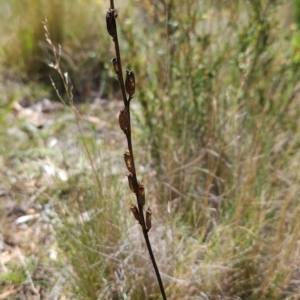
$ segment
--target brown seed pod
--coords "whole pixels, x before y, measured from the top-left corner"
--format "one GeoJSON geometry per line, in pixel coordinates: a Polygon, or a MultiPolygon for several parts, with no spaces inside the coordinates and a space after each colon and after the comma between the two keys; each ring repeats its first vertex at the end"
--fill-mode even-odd
{"type": "Polygon", "coordinates": [[[128,70],[126,70],[126,76],[125,83],[126,91],[129,95],[131,98],[135,92],[135,76],[133,72],[128,70]]]}
{"type": "Polygon", "coordinates": [[[146,212],[146,227],[148,232],[151,228],[151,221],[152,211],[150,207],[151,206],[149,206],[146,212]]]}
{"type": "Polygon", "coordinates": [[[119,75],[119,69],[118,62],[116,58],[113,58],[111,61],[113,65],[115,73],[118,75],[119,75]]]}
{"type": "Polygon", "coordinates": [[[131,204],[130,208],[136,220],[140,223],[140,217],[138,209],[136,205],[135,204],[131,204]]]}
{"type": "Polygon", "coordinates": [[[129,121],[128,108],[126,107],[124,107],[124,109],[120,111],[119,118],[119,120],[120,128],[126,133],[128,129],[129,125],[129,121]]]}
{"type": "Polygon", "coordinates": [[[142,206],[144,206],[145,202],[145,189],[144,185],[139,183],[138,190],[138,196],[139,204],[142,206]]]}
{"type": "Polygon", "coordinates": [[[127,168],[129,172],[133,174],[135,173],[134,171],[134,167],[133,167],[131,155],[129,150],[126,150],[125,154],[124,152],[124,160],[127,168]]]}
{"type": "Polygon", "coordinates": [[[136,193],[134,188],[133,179],[133,175],[132,174],[128,174],[127,176],[128,178],[129,186],[132,192],[135,193],[136,193]]]}
{"type": "Polygon", "coordinates": [[[116,36],[116,26],[115,15],[114,10],[110,9],[107,11],[106,18],[107,30],[109,34],[112,38],[115,38],[116,36]]]}

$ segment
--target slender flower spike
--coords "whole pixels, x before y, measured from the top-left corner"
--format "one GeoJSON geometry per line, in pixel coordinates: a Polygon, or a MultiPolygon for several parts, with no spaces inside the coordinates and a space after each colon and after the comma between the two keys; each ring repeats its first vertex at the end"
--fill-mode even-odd
{"type": "Polygon", "coordinates": [[[126,70],[126,74],[125,85],[126,91],[129,95],[131,98],[135,92],[135,76],[133,72],[128,70],[126,70]]]}
{"type": "Polygon", "coordinates": [[[128,170],[130,173],[134,174],[134,169],[133,167],[131,155],[129,150],[126,150],[125,154],[124,152],[124,160],[128,170]]]}
{"type": "Polygon", "coordinates": [[[122,94],[123,101],[125,107],[119,112],[119,123],[121,130],[125,133],[128,147],[127,150],[124,154],[124,159],[128,172],[127,176],[130,189],[135,195],[137,202],[136,204],[130,204],[130,210],[132,211],[134,218],[138,221],[142,228],[143,234],[146,244],[154,269],[158,282],[163,300],[167,300],[163,284],[158,267],[157,266],[150,241],[148,235],[148,233],[151,228],[151,220],[152,212],[150,207],[148,207],[145,213],[143,209],[145,204],[145,189],[144,185],[138,182],[135,170],[131,133],[130,110],[130,102],[135,92],[135,76],[133,72],[127,69],[126,71],[125,81],[123,77],[124,72],[121,66],[121,57],[118,38],[116,21],[117,15],[114,9],[114,0],[110,0],[110,7],[106,14],[106,22],[108,34],[112,37],[115,48],[115,57],[112,61],[113,67],[118,79],[122,94]]]}
{"type": "Polygon", "coordinates": [[[118,75],[119,75],[119,69],[118,62],[116,58],[113,58],[111,61],[113,65],[115,73],[118,75]]]}
{"type": "Polygon", "coordinates": [[[139,212],[136,205],[135,204],[131,204],[130,208],[136,220],[140,223],[140,219],[139,212]]]}
{"type": "Polygon", "coordinates": [[[151,228],[151,221],[152,211],[150,207],[151,206],[149,206],[146,212],[146,227],[148,232],[151,228]]]}
{"type": "Polygon", "coordinates": [[[145,202],[145,188],[143,184],[139,184],[138,189],[139,187],[138,192],[138,200],[140,205],[143,206],[144,206],[145,202]]]}
{"type": "Polygon", "coordinates": [[[129,121],[128,108],[126,107],[124,107],[124,109],[120,111],[119,117],[119,121],[120,127],[124,132],[125,133],[127,133],[127,131],[129,127],[129,121]]]}
{"type": "Polygon", "coordinates": [[[132,192],[135,193],[136,193],[134,188],[133,179],[133,175],[132,174],[128,174],[127,176],[128,178],[129,186],[132,192]]]}
{"type": "Polygon", "coordinates": [[[116,36],[116,27],[115,14],[113,10],[111,9],[110,8],[107,12],[106,17],[107,30],[110,36],[114,39],[116,36]]]}

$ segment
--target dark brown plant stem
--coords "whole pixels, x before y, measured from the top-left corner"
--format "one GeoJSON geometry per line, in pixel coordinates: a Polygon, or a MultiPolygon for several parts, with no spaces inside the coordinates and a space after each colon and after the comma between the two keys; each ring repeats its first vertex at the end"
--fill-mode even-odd
{"type": "MultiPolygon", "coordinates": [[[[115,45],[115,50],[117,58],[118,67],[119,71],[118,76],[119,81],[121,90],[122,91],[122,95],[125,107],[126,105],[127,99],[126,94],[124,82],[123,77],[121,61],[119,46],[117,34],[116,32],[116,35],[114,39],[113,38],[115,45]]],[[[129,105],[128,106],[129,108],[129,105]]]]}
{"type": "Polygon", "coordinates": [[[114,10],[114,0],[110,0],[110,8],[114,10]]]}
{"type": "Polygon", "coordinates": [[[128,147],[128,151],[124,153],[125,162],[130,171],[129,178],[130,187],[136,195],[137,205],[131,205],[131,209],[135,218],[139,221],[150,257],[153,265],[163,299],[167,299],[162,281],[153,252],[149,238],[148,233],[151,227],[151,215],[152,213],[149,207],[147,211],[147,223],[148,227],[147,229],[143,208],[145,201],[144,186],[138,182],[137,178],[132,144],[130,114],[130,102],[133,97],[135,84],[134,79],[134,75],[131,71],[127,71],[126,84],[126,88],[124,83],[122,68],[120,52],[117,32],[117,28],[115,20],[117,16],[114,10],[114,1],[110,0],[110,7],[106,15],[107,27],[108,32],[112,38],[115,45],[116,59],[113,59],[113,63],[119,82],[125,107],[119,118],[121,128],[124,132],[126,136],[128,147]],[[129,96],[126,96],[126,90],[129,96]],[[126,118],[128,118],[128,124],[126,118]]]}

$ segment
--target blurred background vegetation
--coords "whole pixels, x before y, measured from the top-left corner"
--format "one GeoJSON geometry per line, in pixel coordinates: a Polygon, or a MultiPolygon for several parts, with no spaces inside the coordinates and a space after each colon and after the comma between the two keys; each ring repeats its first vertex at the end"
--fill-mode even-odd
{"type": "MultiPolygon", "coordinates": [[[[185,0],[128,0],[114,2],[119,14],[117,21],[124,67],[134,71],[137,81],[136,106],[134,122],[139,164],[148,171],[142,176],[148,179],[148,196],[155,213],[157,229],[151,232],[161,271],[169,276],[163,277],[169,299],[206,299],[205,294],[211,299],[298,299],[300,292],[298,285],[299,278],[300,193],[299,110],[300,98],[300,1],[268,0],[185,0]],[[208,222],[216,223],[211,238],[206,240],[208,222]]],[[[2,94],[0,105],[8,108],[25,93],[31,103],[38,100],[43,93],[55,98],[49,78],[50,73],[62,94],[63,88],[60,78],[48,65],[54,58],[44,36],[42,21],[46,20],[53,44],[62,46],[61,67],[71,77],[76,102],[92,102],[97,97],[116,99],[121,97],[110,61],[114,56],[113,44],[105,29],[105,13],[110,1],[97,0],[48,1],[42,0],[1,0],[0,53],[2,94]],[[21,91],[10,90],[11,82],[19,83],[21,91]]],[[[100,178],[97,183],[84,176],[73,176],[64,187],[56,186],[52,195],[60,199],[62,190],[66,200],[61,218],[66,224],[57,231],[59,244],[73,268],[79,295],[85,299],[158,299],[155,278],[150,274],[140,253],[143,247],[137,243],[132,233],[134,221],[126,220],[124,205],[116,175],[107,174],[109,168],[100,165],[96,176],[100,178]],[[91,211],[93,207],[105,208],[109,212],[91,220],[86,227],[67,221],[70,214],[77,215],[86,210],[91,211]],[[86,202],[74,206],[74,187],[86,202]],[[126,274],[127,279],[121,279],[120,271],[126,274]]],[[[95,145],[90,148],[97,154],[99,150],[95,145]]],[[[124,150],[120,147],[120,158],[124,150]]]]}

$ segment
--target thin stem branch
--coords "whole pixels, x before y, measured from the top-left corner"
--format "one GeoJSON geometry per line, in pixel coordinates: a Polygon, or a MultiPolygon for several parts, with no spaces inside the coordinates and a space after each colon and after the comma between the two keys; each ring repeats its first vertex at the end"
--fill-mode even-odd
{"type": "Polygon", "coordinates": [[[125,132],[131,164],[132,168],[130,169],[132,181],[133,190],[136,196],[137,203],[138,207],[138,219],[141,226],[149,255],[153,265],[163,299],[167,300],[163,284],[157,264],[154,256],[149,237],[148,232],[151,228],[147,228],[143,209],[144,203],[141,195],[139,191],[140,185],[137,179],[134,158],[132,142],[131,131],[130,104],[133,97],[133,93],[129,93],[128,100],[126,95],[127,79],[125,84],[123,77],[121,58],[118,39],[116,21],[115,23],[116,14],[114,10],[114,1],[110,0],[110,8],[107,13],[107,20],[108,32],[112,37],[115,45],[116,59],[117,71],[117,75],[122,93],[122,95],[126,112],[128,115],[128,123],[125,132]]]}
{"type": "MultiPolygon", "coordinates": [[[[129,106],[129,101],[127,101],[126,93],[125,90],[125,86],[123,76],[121,60],[120,52],[119,48],[119,44],[118,40],[117,31],[116,34],[114,38],[113,39],[115,46],[115,52],[116,52],[118,68],[119,68],[118,79],[120,84],[121,92],[122,90],[122,95],[125,107],[128,103],[128,108],[129,106]]],[[[111,0],[112,2],[114,1],[112,0],[111,0]]]]}
{"type": "Polygon", "coordinates": [[[110,0],[110,8],[113,9],[114,9],[114,0],[110,0]]]}

